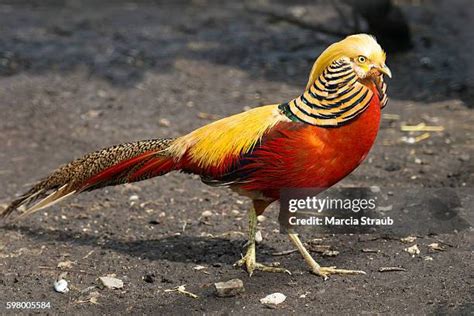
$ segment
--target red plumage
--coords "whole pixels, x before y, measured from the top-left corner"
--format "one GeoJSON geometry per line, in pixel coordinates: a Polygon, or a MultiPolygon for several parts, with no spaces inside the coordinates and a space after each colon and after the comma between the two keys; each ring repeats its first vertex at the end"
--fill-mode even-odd
{"type": "MultiPolygon", "coordinates": [[[[249,154],[243,157],[237,165],[232,166],[228,165],[228,172],[223,174],[210,172],[203,173],[206,177],[225,184],[231,183],[234,187],[250,192],[260,193],[267,198],[273,200],[278,200],[280,196],[280,190],[284,188],[307,187],[328,188],[347,176],[363,161],[375,141],[380,122],[381,111],[379,98],[375,95],[366,111],[357,119],[337,128],[327,128],[292,122],[282,122],[273,127],[263,138],[260,145],[249,154]]],[[[193,165],[194,172],[202,174],[202,170],[196,170],[193,165]]]]}

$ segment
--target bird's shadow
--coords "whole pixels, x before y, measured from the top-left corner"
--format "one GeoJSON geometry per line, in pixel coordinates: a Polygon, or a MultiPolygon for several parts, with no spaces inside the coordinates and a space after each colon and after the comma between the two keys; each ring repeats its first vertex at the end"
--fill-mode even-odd
{"type": "MultiPolygon", "coordinates": [[[[2,227],[3,230],[14,231],[18,231],[34,240],[43,243],[64,243],[73,246],[90,246],[104,250],[110,250],[132,256],[150,260],[166,260],[174,262],[212,264],[220,263],[225,264],[231,264],[241,257],[241,253],[245,250],[243,246],[245,242],[243,239],[233,240],[217,237],[211,237],[189,236],[182,235],[176,236],[169,236],[157,239],[139,240],[130,241],[117,239],[108,239],[101,236],[96,236],[81,232],[69,232],[9,224],[2,227]]],[[[271,252],[275,252],[274,248],[263,245],[259,245],[259,253],[264,260],[269,258],[271,252]]]]}

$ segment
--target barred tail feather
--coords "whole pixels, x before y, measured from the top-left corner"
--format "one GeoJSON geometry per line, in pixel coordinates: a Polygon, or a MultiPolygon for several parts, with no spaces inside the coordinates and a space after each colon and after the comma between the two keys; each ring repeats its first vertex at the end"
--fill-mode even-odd
{"type": "Polygon", "coordinates": [[[88,154],[57,169],[48,177],[40,181],[24,194],[14,201],[4,210],[0,212],[0,218],[6,217],[19,208],[25,206],[29,208],[20,215],[19,219],[52,205],[72,195],[85,191],[89,191],[108,186],[138,181],[161,175],[175,169],[176,165],[174,159],[168,155],[166,150],[172,143],[174,139],[155,139],[122,144],[110,147],[88,154]]]}

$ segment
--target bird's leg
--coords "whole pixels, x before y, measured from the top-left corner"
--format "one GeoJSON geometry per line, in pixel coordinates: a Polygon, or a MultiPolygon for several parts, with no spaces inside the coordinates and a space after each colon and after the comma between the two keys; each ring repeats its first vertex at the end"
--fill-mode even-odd
{"type": "Polygon", "coordinates": [[[326,280],[330,275],[335,274],[366,274],[364,271],[356,270],[336,269],[336,267],[321,267],[312,257],[303,244],[296,233],[289,233],[289,238],[297,248],[311,269],[311,272],[322,277],[326,280]]]}
{"type": "Polygon", "coordinates": [[[235,266],[241,267],[245,265],[250,277],[256,269],[257,270],[268,272],[283,272],[291,274],[287,269],[270,266],[267,266],[260,263],[256,262],[256,251],[255,236],[257,225],[257,216],[256,212],[255,207],[252,207],[249,213],[249,226],[247,247],[247,251],[244,257],[236,262],[234,265],[235,266]]]}

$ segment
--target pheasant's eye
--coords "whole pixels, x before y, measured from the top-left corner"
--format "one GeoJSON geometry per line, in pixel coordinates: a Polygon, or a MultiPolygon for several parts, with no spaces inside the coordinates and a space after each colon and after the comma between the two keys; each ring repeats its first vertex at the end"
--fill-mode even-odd
{"type": "Polygon", "coordinates": [[[357,60],[359,64],[360,63],[365,63],[367,59],[365,56],[358,56],[357,60]]]}

